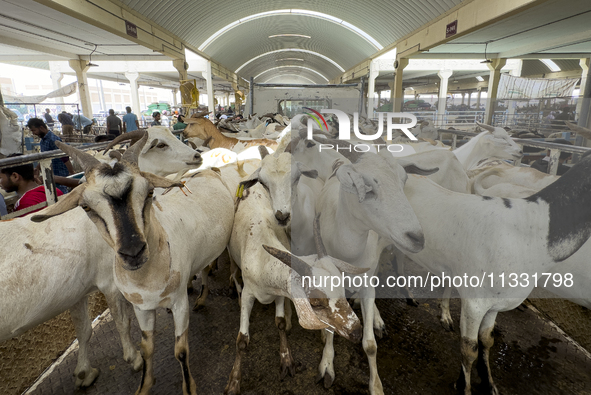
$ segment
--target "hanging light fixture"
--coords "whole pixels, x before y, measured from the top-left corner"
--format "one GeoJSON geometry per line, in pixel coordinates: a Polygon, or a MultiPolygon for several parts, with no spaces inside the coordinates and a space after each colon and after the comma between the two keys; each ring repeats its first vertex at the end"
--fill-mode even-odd
{"type": "MultiPolygon", "coordinates": [[[[98,67],[98,65],[97,64],[93,64],[91,61],[92,54],[95,52],[98,46],[97,44],[94,44],[94,50],[90,53],[89,58],[89,62],[85,65],[87,66],[94,67],[98,67]]],[[[91,45],[93,45],[93,44],[89,43],[86,44],[91,45]]]]}
{"type": "Polygon", "coordinates": [[[492,63],[492,61],[491,60],[487,58],[487,49],[488,43],[489,42],[485,43],[485,49],[484,54],[485,60],[479,63],[487,64],[485,63],[492,63]]]}

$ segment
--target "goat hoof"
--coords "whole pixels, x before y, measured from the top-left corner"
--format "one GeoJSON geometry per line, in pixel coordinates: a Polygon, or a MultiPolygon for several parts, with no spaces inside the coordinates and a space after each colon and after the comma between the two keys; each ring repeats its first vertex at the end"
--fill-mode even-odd
{"type": "Polygon", "coordinates": [[[132,368],[134,372],[138,372],[142,369],[144,362],[140,352],[138,350],[137,353],[135,360],[133,361],[132,368]]]}
{"type": "Polygon", "coordinates": [[[374,328],[374,333],[376,338],[381,339],[385,336],[387,336],[387,332],[385,328],[374,328]]]}
{"type": "Polygon", "coordinates": [[[444,319],[440,319],[441,324],[445,330],[449,332],[453,332],[455,331],[454,328],[453,320],[444,319]]]}
{"type": "Polygon", "coordinates": [[[78,389],[88,387],[94,384],[100,373],[100,370],[95,368],[91,368],[90,373],[86,374],[83,372],[78,373],[76,376],[76,389],[78,389]]]}
{"type": "Polygon", "coordinates": [[[323,384],[325,388],[325,389],[329,389],[332,385],[334,381],[334,377],[331,376],[329,372],[325,372],[325,373],[323,376],[320,372],[316,377],[316,382],[321,382],[319,381],[323,380],[323,384]]]}
{"type": "Polygon", "coordinates": [[[418,307],[419,305],[419,303],[413,298],[406,298],[406,304],[412,307],[418,307]]]}
{"type": "Polygon", "coordinates": [[[204,304],[200,304],[198,299],[198,301],[195,304],[192,310],[196,312],[197,312],[204,309],[205,305],[204,304]]]}
{"type": "Polygon", "coordinates": [[[281,372],[280,379],[281,381],[287,376],[288,372],[290,376],[293,377],[295,376],[295,364],[293,359],[290,354],[284,359],[282,359],[281,364],[281,372]]]}
{"type": "Polygon", "coordinates": [[[241,393],[240,390],[240,382],[238,381],[232,381],[225,387],[224,394],[225,395],[237,395],[241,393]]]}

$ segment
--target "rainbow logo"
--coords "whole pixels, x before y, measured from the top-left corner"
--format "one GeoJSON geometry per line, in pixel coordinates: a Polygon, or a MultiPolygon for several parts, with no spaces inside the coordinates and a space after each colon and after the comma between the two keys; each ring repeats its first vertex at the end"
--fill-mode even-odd
{"type": "Polygon", "coordinates": [[[327,131],[328,131],[328,126],[326,121],[324,117],[317,111],[313,109],[305,107],[302,107],[303,109],[311,111],[313,113],[305,113],[310,116],[316,121],[320,128],[321,129],[322,129],[322,125],[320,121],[321,119],[323,123],[327,131]]]}

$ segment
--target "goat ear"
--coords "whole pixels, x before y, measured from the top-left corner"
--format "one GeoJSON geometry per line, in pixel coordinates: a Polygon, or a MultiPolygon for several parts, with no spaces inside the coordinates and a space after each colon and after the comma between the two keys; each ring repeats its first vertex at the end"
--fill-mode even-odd
{"type": "Polygon", "coordinates": [[[36,222],[42,222],[48,219],[53,217],[64,213],[73,209],[77,207],[81,196],[86,187],[86,184],[82,184],[74,189],[62,199],[55,204],[52,205],[43,210],[41,214],[36,214],[31,217],[31,221],[36,222]]]}
{"type": "Polygon", "coordinates": [[[166,178],[155,175],[151,173],[144,172],[140,172],[142,176],[148,180],[148,181],[153,187],[160,188],[180,187],[184,185],[182,183],[173,181],[166,178]]]}
{"type": "Polygon", "coordinates": [[[398,159],[397,161],[399,165],[401,165],[408,174],[416,174],[426,176],[430,175],[439,171],[439,168],[437,167],[429,169],[422,168],[417,165],[416,164],[406,160],[402,159],[398,159]]]}
{"type": "Polygon", "coordinates": [[[152,141],[148,146],[148,144],[144,145],[143,150],[142,148],[141,154],[145,154],[150,150],[156,146],[159,142],[159,141],[157,138],[153,140],[152,141]]]}
{"type": "Polygon", "coordinates": [[[259,168],[246,179],[240,182],[238,186],[244,186],[244,189],[247,189],[255,185],[259,180],[259,178],[260,168],[259,168]]]}
{"type": "Polygon", "coordinates": [[[360,174],[356,172],[352,166],[348,165],[345,165],[338,168],[336,172],[336,175],[339,180],[341,184],[341,188],[345,191],[349,193],[353,193],[358,195],[359,203],[362,203],[364,200],[367,192],[371,191],[371,187],[365,184],[365,182],[360,174]]]}
{"type": "Polygon", "coordinates": [[[297,168],[301,174],[302,175],[310,178],[315,179],[318,177],[318,171],[313,169],[311,171],[307,166],[300,162],[296,162],[297,168]]]}
{"type": "Polygon", "coordinates": [[[187,124],[196,124],[200,122],[200,118],[185,118],[184,123],[187,124]]]}

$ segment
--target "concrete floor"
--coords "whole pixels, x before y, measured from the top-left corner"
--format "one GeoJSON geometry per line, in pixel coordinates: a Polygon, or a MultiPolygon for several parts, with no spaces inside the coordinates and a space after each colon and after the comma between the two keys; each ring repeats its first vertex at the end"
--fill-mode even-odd
{"type": "MultiPolygon", "coordinates": [[[[523,306],[510,312],[499,314],[495,334],[495,344],[491,354],[492,373],[501,394],[591,394],[591,358],[574,346],[549,323],[532,310],[523,306]]],[[[385,394],[454,394],[453,384],[460,372],[459,332],[445,332],[439,324],[437,302],[431,299],[420,300],[420,307],[408,307],[403,299],[381,299],[377,305],[387,326],[387,335],[378,341],[378,367],[385,394]]],[[[341,338],[335,337],[335,363],[336,381],[327,391],[315,378],[323,346],[318,332],[303,330],[294,318],[294,326],[288,337],[293,355],[298,365],[295,376],[279,381],[279,338],[274,322],[274,305],[264,306],[256,303],[251,316],[251,338],[242,373],[242,393],[278,395],[303,394],[333,395],[340,394],[368,394],[369,367],[361,345],[351,343],[341,338]]],[[[211,277],[212,291],[206,309],[190,315],[190,366],[199,394],[222,394],[235,357],[235,342],[239,327],[239,305],[227,287],[228,269],[223,267],[211,277]]],[[[139,385],[142,373],[134,373],[123,360],[118,336],[113,321],[105,320],[96,326],[90,345],[92,365],[101,369],[101,373],[94,385],[85,390],[75,391],[73,374],[77,352],[71,352],[30,394],[133,394],[139,385]]],[[[181,394],[181,369],[173,354],[174,338],[172,315],[160,309],[157,315],[155,361],[156,384],[152,394],[181,394]]],[[[459,321],[459,299],[452,301],[452,316],[457,325],[459,321]]],[[[139,344],[140,334],[138,326],[133,322],[133,340],[139,344]]],[[[472,383],[475,388],[478,380],[474,369],[472,383]]],[[[194,302],[196,295],[190,295],[190,302],[194,302]]]]}

